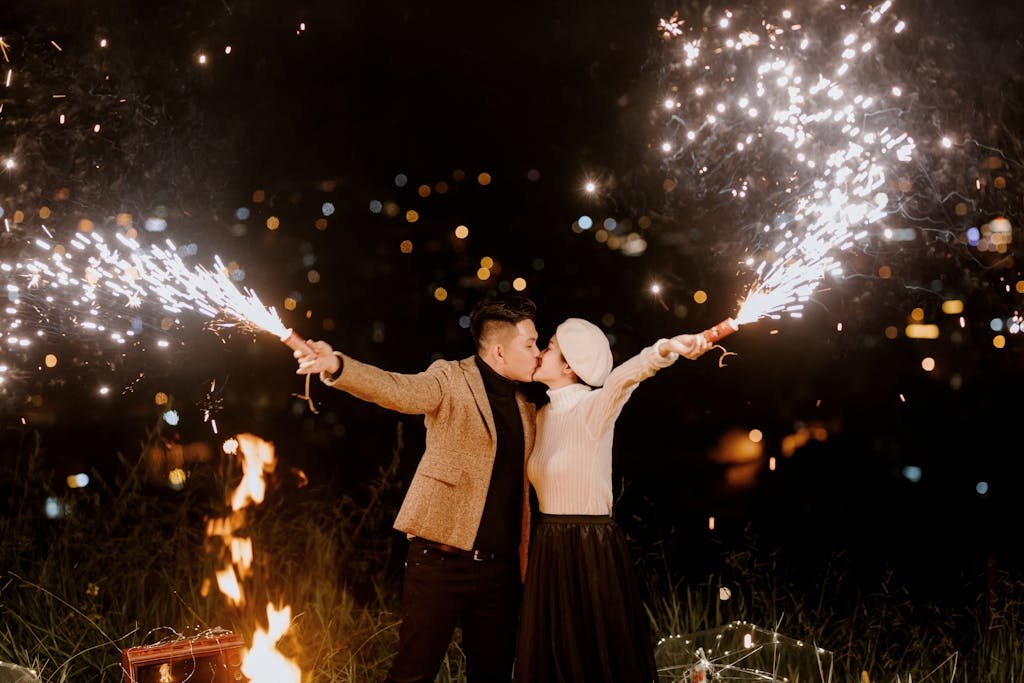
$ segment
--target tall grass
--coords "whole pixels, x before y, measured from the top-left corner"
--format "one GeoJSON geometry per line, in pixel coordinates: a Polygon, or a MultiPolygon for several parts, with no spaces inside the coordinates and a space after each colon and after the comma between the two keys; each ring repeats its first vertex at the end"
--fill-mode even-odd
{"type": "MultiPolygon", "coordinates": [[[[88,488],[51,490],[40,441],[31,431],[18,432],[13,449],[0,466],[0,539],[0,659],[35,668],[45,682],[121,680],[120,649],[223,626],[248,636],[263,619],[267,601],[293,606],[294,626],[281,648],[299,661],[309,683],[381,681],[397,646],[400,558],[393,557],[396,536],[390,528],[402,487],[395,474],[403,448],[400,429],[389,462],[362,490],[338,500],[322,490],[280,485],[251,513],[248,531],[256,541],[257,561],[245,608],[230,608],[210,585],[215,565],[205,534],[205,519],[223,514],[226,493],[239,474],[225,462],[195,466],[181,492],[149,487],[141,463],[124,457],[112,478],[95,471],[88,488]],[[49,520],[42,513],[47,496],[62,498],[68,508],[63,519],[49,520]]],[[[889,579],[867,587],[850,582],[840,557],[818,569],[812,581],[795,582],[776,557],[751,547],[728,555],[723,574],[695,582],[675,577],[661,554],[646,558],[641,567],[650,594],[649,611],[656,637],[705,631],[734,620],[746,620],[833,651],[836,681],[882,681],[1024,682],[1024,583],[1003,576],[978,603],[953,612],[918,603],[889,579]],[[722,586],[729,587],[729,600],[723,600],[722,586]]],[[[456,637],[442,668],[439,681],[464,681],[464,662],[456,637]]],[[[154,432],[140,448],[143,453],[161,436],[154,432]]]]}
{"type": "MultiPolygon", "coordinates": [[[[697,584],[684,584],[656,562],[648,562],[642,574],[646,577],[650,599],[649,613],[656,633],[665,636],[705,631],[735,620],[747,621],[828,650],[832,654],[833,681],[960,681],[1005,683],[1024,682],[1024,582],[1006,574],[997,575],[987,594],[977,596],[976,604],[950,608],[917,599],[887,571],[878,583],[869,586],[848,576],[845,558],[833,557],[810,575],[803,570],[798,581],[773,553],[758,552],[752,540],[746,550],[726,553],[724,571],[697,584]]],[[[830,680],[816,672],[820,663],[809,653],[800,669],[800,680],[830,680]]]]}
{"type": "MultiPolygon", "coordinates": [[[[381,501],[394,481],[401,444],[401,433],[390,462],[357,498],[328,499],[322,490],[272,490],[264,504],[252,512],[246,532],[254,538],[257,560],[245,607],[229,608],[211,583],[215,568],[205,535],[205,519],[223,515],[227,488],[237,482],[236,472],[212,463],[194,468],[180,493],[146,486],[143,465],[122,459],[119,476],[109,481],[95,471],[88,488],[59,492],[49,490],[50,474],[45,470],[38,440],[28,440],[7,461],[9,468],[0,479],[12,492],[0,523],[0,659],[36,668],[44,681],[120,681],[120,649],[220,627],[248,635],[265,620],[264,607],[268,601],[293,605],[294,627],[282,648],[298,659],[312,681],[362,681],[382,678],[397,643],[397,598],[387,571],[391,549],[390,515],[383,512],[381,501]],[[62,497],[67,509],[62,520],[48,520],[42,513],[47,496],[62,497]]],[[[145,451],[158,436],[155,432],[141,450],[145,451]]]]}

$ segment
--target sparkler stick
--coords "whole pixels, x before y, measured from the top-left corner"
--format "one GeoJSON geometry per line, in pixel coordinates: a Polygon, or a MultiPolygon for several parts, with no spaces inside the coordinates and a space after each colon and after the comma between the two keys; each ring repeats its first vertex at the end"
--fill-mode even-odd
{"type": "Polygon", "coordinates": [[[315,350],[308,342],[303,339],[290,328],[288,328],[285,335],[280,337],[280,339],[283,343],[294,351],[298,351],[304,353],[315,352],[315,350]]]}
{"type": "Polygon", "coordinates": [[[739,330],[739,324],[732,318],[727,318],[700,333],[710,343],[715,343],[739,330]]]}

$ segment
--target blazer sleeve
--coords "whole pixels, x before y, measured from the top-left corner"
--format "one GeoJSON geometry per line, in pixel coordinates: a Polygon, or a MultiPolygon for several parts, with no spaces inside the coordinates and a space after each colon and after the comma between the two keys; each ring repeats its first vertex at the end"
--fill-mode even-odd
{"type": "Polygon", "coordinates": [[[667,357],[662,357],[659,352],[660,345],[664,340],[660,340],[653,345],[643,349],[640,353],[614,368],[601,388],[591,393],[587,401],[585,423],[589,436],[594,439],[599,439],[604,432],[611,428],[626,403],[640,382],[651,377],[659,370],[673,364],[679,355],[671,352],[667,357]]]}
{"type": "Polygon", "coordinates": [[[339,376],[332,378],[326,373],[321,373],[321,380],[327,385],[346,392],[360,399],[374,403],[388,409],[407,414],[426,414],[437,410],[450,383],[450,362],[442,360],[435,361],[423,372],[415,374],[405,374],[386,371],[369,364],[363,363],[339,353],[342,366],[339,376]]]}

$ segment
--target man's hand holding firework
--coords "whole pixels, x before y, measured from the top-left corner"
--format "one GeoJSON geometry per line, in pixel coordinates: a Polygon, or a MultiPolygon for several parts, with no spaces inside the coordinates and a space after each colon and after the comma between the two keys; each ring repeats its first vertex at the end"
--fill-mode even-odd
{"type": "Polygon", "coordinates": [[[340,361],[329,344],[323,341],[308,340],[304,348],[297,348],[292,355],[298,360],[298,368],[295,374],[319,374],[324,371],[334,375],[340,370],[340,361]]]}

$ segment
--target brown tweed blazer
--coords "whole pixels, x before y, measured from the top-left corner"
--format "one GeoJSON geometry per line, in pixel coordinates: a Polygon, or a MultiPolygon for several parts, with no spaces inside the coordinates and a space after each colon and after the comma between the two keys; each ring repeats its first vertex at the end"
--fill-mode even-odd
{"type": "MultiPolygon", "coordinates": [[[[320,376],[324,383],[385,408],[408,414],[423,414],[426,427],[425,449],[393,527],[405,533],[468,550],[472,548],[481,520],[496,452],[496,434],[493,416],[481,375],[473,357],[457,361],[435,361],[426,371],[412,375],[389,372],[337,353],[342,363],[340,375],[333,378],[324,373],[320,376]]],[[[535,407],[518,391],[516,397],[522,419],[525,445],[523,481],[522,531],[520,549],[521,572],[525,573],[529,530],[529,485],[524,465],[533,447],[535,432],[535,407]]]]}

